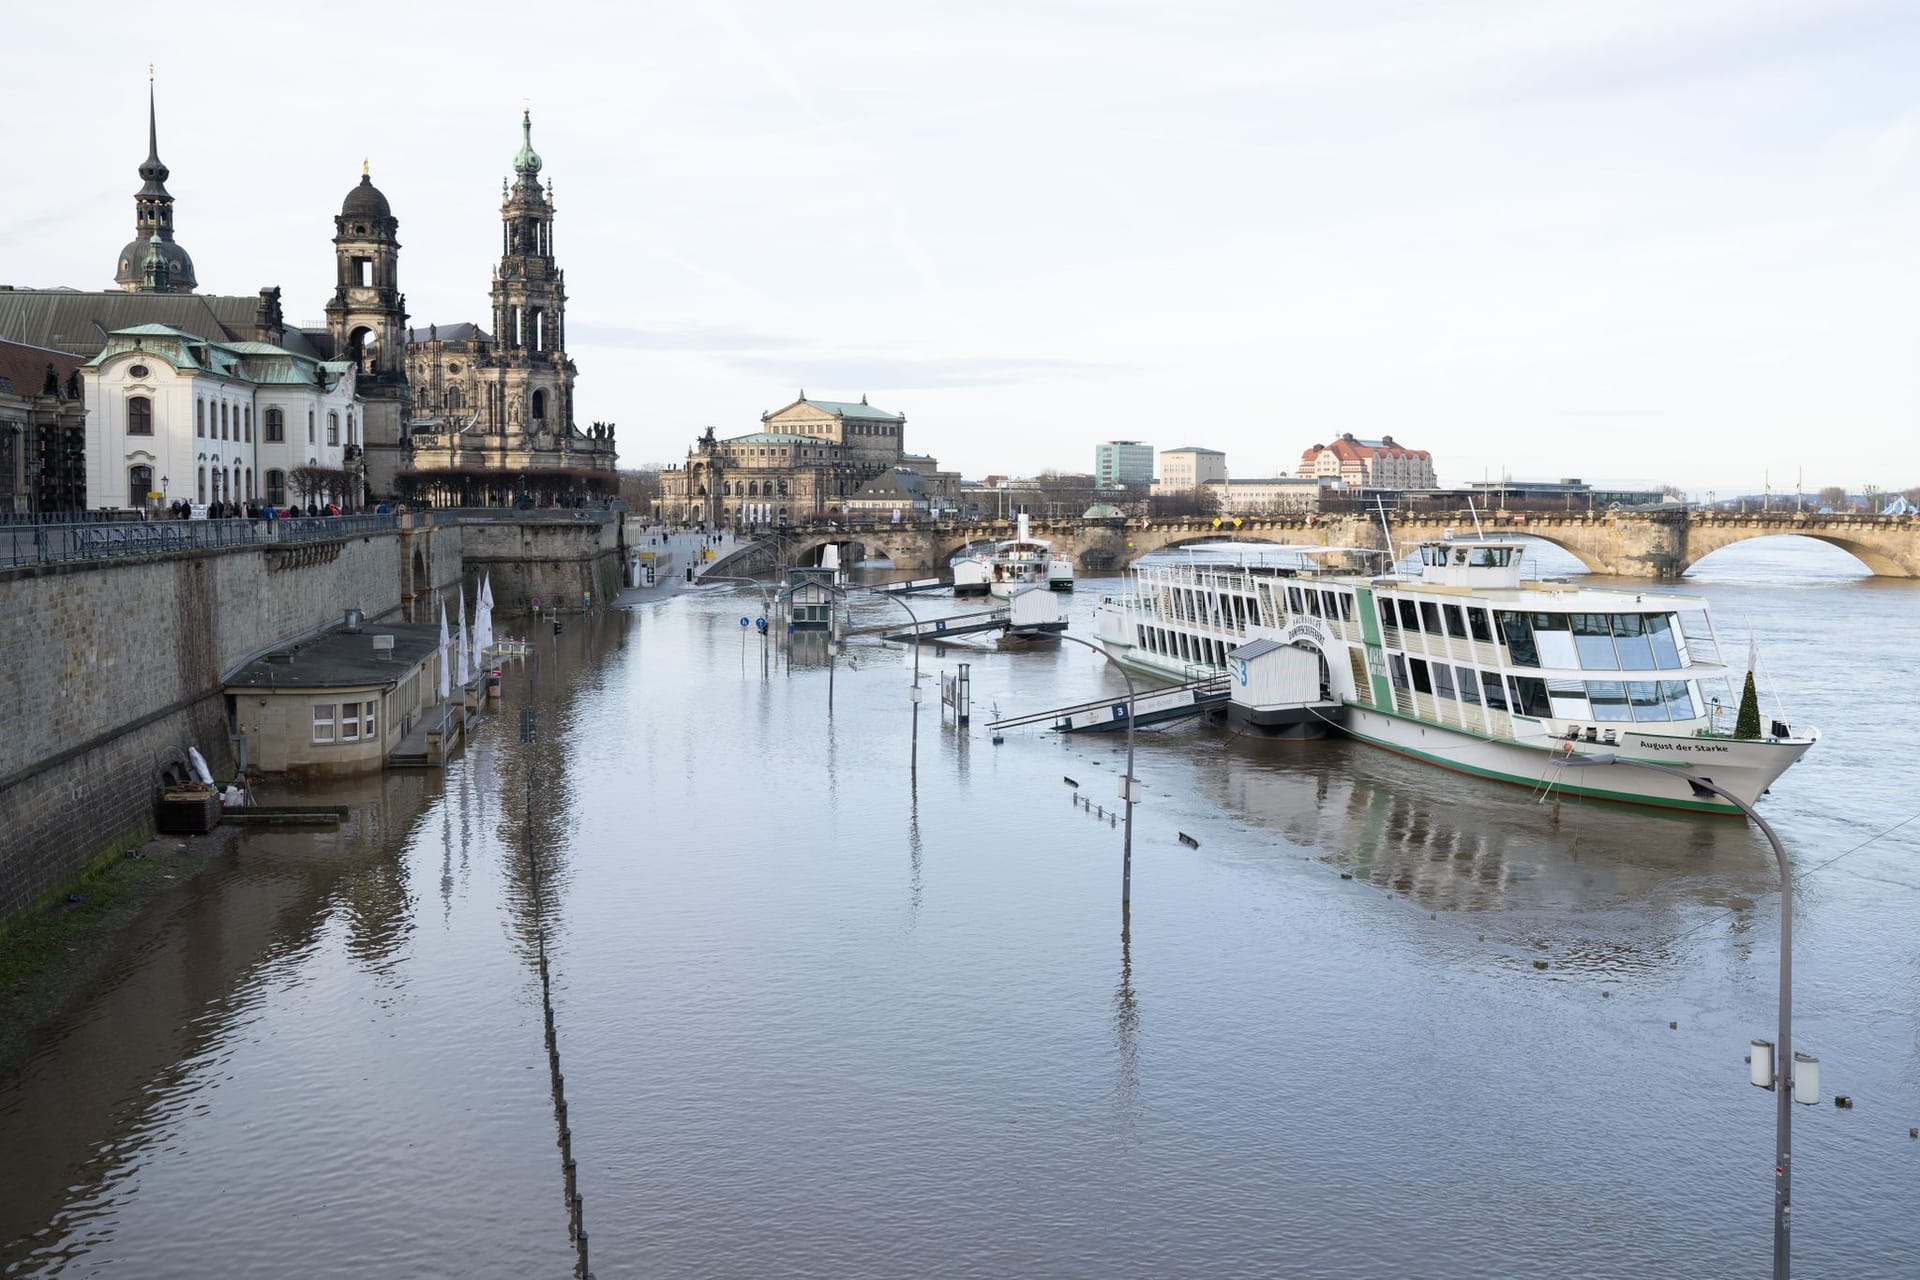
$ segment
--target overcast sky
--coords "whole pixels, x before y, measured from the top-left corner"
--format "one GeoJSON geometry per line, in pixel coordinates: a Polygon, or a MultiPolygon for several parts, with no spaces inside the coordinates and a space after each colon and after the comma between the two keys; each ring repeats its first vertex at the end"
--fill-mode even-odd
{"type": "Polygon", "coordinates": [[[401,280],[415,324],[485,319],[501,182],[517,144],[523,98],[555,192],[581,421],[614,419],[626,464],[677,460],[704,426],[735,435],[796,396],[870,400],[908,415],[907,445],[967,474],[1090,469],[1098,440],[1224,449],[1236,477],[1291,472],[1304,448],[1345,431],[1431,449],[1443,484],[1497,476],[1656,481],[1725,493],[1762,487],[1920,483],[1920,5],[1908,0],[1341,0],[1337,2],[690,3],[283,6],[195,3],[160,21],[150,5],[34,6],[13,14],[6,125],[10,198],[0,206],[0,283],[109,288],[145,149],[147,62],[157,64],[161,156],[172,171],[177,233],[208,293],[282,286],[290,319],[318,324],[332,284],[332,218],[367,157],[401,224],[401,280]]]}

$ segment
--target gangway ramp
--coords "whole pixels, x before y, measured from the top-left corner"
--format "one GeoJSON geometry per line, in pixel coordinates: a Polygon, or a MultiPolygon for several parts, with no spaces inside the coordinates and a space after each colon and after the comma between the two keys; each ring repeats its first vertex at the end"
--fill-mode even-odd
{"type": "Polygon", "coordinates": [[[883,640],[911,644],[917,639],[922,642],[1006,628],[1010,626],[1010,610],[1005,606],[920,620],[912,627],[901,627],[897,623],[871,629],[863,628],[851,634],[879,634],[883,640]]]}
{"type": "MultiPolygon", "coordinates": [[[[1156,687],[1134,696],[1132,722],[1137,728],[1167,723],[1224,707],[1229,699],[1229,685],[1226,673],[1216,673],[1175,685],[1156,687]]],[[[1040,724],[1059,732],[1108,732],[1124,730],[1129,722],[1129,701],[1126,697],[1102,699],[990,722],[988,728],[994,731],[1040,724]]]]}

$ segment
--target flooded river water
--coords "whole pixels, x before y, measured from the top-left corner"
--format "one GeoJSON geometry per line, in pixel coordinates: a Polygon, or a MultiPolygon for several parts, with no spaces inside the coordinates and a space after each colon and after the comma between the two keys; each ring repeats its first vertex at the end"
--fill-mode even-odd
{"type": "MultiPolygon", "coordinates": [[[[598,1276],[1592,1277],[1762,1274],[1770,1248],[1773,1097],[1746,1084],[1746,1043],[1773,1033],[1779,916],[1771,855],[1744,823],[1536,798],[1347,743],[1258,743],[1192,724],[1140,736],[1131,930],[1120,932],[1120,830],[1073,801],[1076,789],[1112,813],[1120,740],[986,733],[987,719],[1121,691],[1120,678],[1082,648],[925,648],[926,677],[971,663],[976,722],[956,732],[929,689],[909,776],[908,650],[857,640],[829,673],[819,645],[761,656],[755,592],[692,592],[537,636],[537,658],[507,669],[504,705],[445,774],[395,774],[328,791],[355,814],[339,832],[254,832],[130,933],[111,973],[51,1030],[20,1076],[0,1082],[0,1275],[565,1276],[573,1267],[543,1029],[525,820],[548,865],[544,910],[571,1128],[598,1276]],[[539,710],[536,742],[518,740],[523,706],[539,710]]],[[[1792,716],[1826,735],[1764,802],[1796,862],[1796,1046],[1821,1058],[1828,1102],[1795,1111],[1795,1256],[1805,1275],[1911,1277],[1920,1248],[1920,829],[1911,662],[1920,645],[1920,584],[1870,579],[1837,551],[1776,541],[1719,553],[1685,587],[1710,597],[1730,653],[1754,630],[1792,716]]],[[[1086,636],[1102,582],[1082,582],[1075,631],[1086,636]]],[[[887,600],[862,599],[856,623],[905,616],[887,600]]]]}

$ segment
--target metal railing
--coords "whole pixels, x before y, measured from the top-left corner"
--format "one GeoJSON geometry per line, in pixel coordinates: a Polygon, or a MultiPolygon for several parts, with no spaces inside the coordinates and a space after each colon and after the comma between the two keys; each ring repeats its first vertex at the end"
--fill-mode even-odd
{"type": "Polygon", "coordinates": [[[137,558],[244,547],[304,544],[395,530],[399,519],[394,514],[356,514],[333,517],[305,517],[269,520],[253,519],[124,521],[0,526],[0,567],[137,558]]]}

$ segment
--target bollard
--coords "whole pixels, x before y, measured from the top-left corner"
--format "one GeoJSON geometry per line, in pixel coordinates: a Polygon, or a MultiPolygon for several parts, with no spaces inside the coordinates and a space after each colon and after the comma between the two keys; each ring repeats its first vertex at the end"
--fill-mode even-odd
{"type": "Polygon", "coordinates": [[[588,1270],[588,1243],[586,1234],[583,1230],[576,1236],[581,1275],[590,1279],[590,1274],[588,1270]]]}

